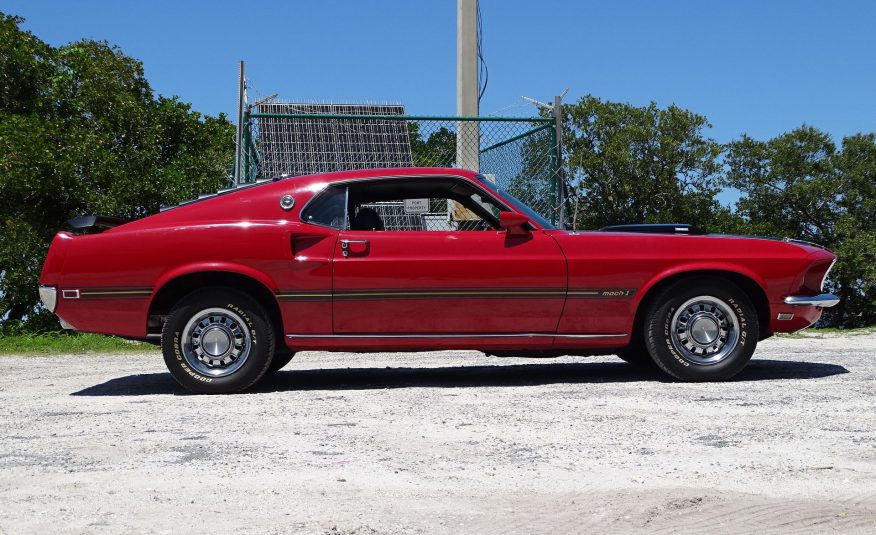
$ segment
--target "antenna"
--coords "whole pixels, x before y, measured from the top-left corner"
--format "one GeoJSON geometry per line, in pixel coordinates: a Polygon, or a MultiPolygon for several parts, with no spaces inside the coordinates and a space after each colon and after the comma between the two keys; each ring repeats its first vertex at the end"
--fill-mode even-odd
{"type": "MultiPolygon", "coordinates": [[[[526,101],[538,107],[549,111],[553,110],[554,106],[553,104],[549,104],[526,96],[522,96],[521,98],[526,101]]],[[[565,88],[560,95],[559,98],[561,101],[567,94],[570,88],[565,88]]]]}
{"type": "Polygon", "coordinates": [[[548,104],[532,98],[524,96],[520,97],[526,101],[531,103],[540,108],[551,110],[553,106],[550,104],[548,104]]]}
{"type": "Polygon", "coordinates": [[[278,96],[278,93],[275,93],[271,95],[260,99],[253,103],[248,106],[249,109],[253,109],[257,107],[262,104],[274,99],[278,96]]]}

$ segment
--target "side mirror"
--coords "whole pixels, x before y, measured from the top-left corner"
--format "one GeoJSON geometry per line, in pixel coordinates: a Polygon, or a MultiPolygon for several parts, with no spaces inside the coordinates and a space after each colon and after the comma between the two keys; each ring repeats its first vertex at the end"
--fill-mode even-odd
{"type": "Polygon", "coordinates": [[[499,213],[499,223],[501,228],[506,230],[509,236],[522,236],[530,233],[530,220],[527,216],[514,212],[504,211],[499,213]]]}

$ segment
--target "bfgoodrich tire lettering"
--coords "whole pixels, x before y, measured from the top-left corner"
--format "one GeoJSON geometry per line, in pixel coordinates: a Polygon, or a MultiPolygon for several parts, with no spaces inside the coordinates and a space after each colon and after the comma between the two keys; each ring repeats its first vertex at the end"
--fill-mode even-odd
{"type": "Polygon", "coordinates": [[[646,315],[645,332],[645,343],[652,358],[663,371],[678,379],[689,381],[716,381],[729,379],[741,371],[748,363],[754,351],[758,338],[758,318],[748,296],[737,286],[728,281],[705,278],[680,280],[662,292],[656,299],[646,315]]]}
{"type": "Polygon", "coordinates": [[[162,333],[162,351],[167,368],[176,381],[192,392],[218,394],[238,392],[250,387],[262,377],[269,368],[274,352],[274,331],[262,306],[246,294],[227,288],[213,287],[200,290],[186,296],[175,306],[164,325],[162,333]]]}

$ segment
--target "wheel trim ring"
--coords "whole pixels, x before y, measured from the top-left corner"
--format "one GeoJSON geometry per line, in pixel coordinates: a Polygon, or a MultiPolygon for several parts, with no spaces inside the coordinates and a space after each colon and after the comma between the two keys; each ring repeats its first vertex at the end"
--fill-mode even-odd
{"type": "Polygon", "coordinates": [[[738,344],[740,336],[739,320],[732,308],[724,301],[714,296],[703,295],[690,298],[675,310],[670,322],[670,340],[674,349],[686,360],[694,364],[707,366],[716,364],[726,359],[738,344]],[[714,321],[718,326],[717,338],[708,343],[698,342],[691,331],[698,321],[714,321]]]}
{"type": "Polygon", "coordinates": [[[250,355],[252,347],[252,340],[250,330],[244,320],[236,313],[227,309],[214,307],[204,309],[192,315],[183,330],[180,343],[182,354],[187,364],[193,369],[199,373],[212,378],[224,377],[234,373],[242,367],[250,355]],[[225,352],[219,355],[214,355],[201,348],[200,337],[213,329],[221,329],[229,338],[229,345],[225,352]]]}

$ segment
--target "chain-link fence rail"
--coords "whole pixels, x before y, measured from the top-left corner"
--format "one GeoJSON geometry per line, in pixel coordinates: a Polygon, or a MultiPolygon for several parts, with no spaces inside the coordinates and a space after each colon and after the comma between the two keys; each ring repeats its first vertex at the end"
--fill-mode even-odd
{"type": "MultiPolygon", "coordinates": [[[[400,105],[377,105],[368,108],[380,113],[361,114],[362,106],[295,104],[295,113],[289,113],[290,104],[269,103],[259,105],[246,114],[243,138],[243,183],[278,176],[295,176],[332,171],[392,167],[463,167],[479,171],[499,188],[512,194],[548,220],[557,224],[562,196],[558,194],[558,159],[556,130],[553,118],[449,117],[407,116],[400,105]],[[323,113],[329,106],[333,113],[323,113]]],[[[383,200],[362,206],[375,211],[387,228],[425,229],[480,228],[476,211],[465,209],[456,200],[429,197],[427,212],[420,206],[414,214],[411,202],[406,208],[403,200],[383,200]]]]}

